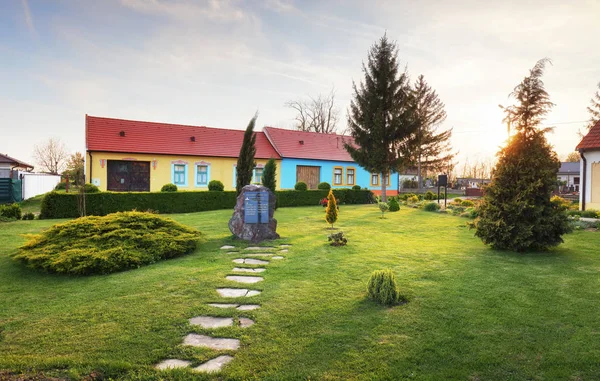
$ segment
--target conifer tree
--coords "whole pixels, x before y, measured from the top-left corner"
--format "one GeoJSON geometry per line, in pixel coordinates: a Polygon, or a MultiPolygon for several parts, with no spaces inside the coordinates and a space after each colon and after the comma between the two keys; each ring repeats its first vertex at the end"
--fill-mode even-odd
{"type": "Polygon", "coordinates": [[[334,195],[332,190],[330,189],[327,199],[328,199],[325,216],[326,221],[330,224],[331,224],[331,228],[333,229],[333,224],[337,221],[338,217],[338,211],[337,202],[334,195]]]}
{"type": "Polygon", "coordinates": [[[356,145],[345,143],[345,147],[355,162],[370,172],[382,174],[381,197],[386,202],[386,183],[385,178],[392,172],[405,165],[410,159],[404,155],[409,151],[410,137],[415,131],[417,126],[414,115],[414,105],[407,72],[399,72],[396,43],[390,42],[385,34],[370,50],[368,55],[367,64],[363,64],[364,80],[358,87],[353,81],[354,96],[351,101],[348,119],[348,127],[356,145]]]}
{"type": "Polygon", "coordinates": [[[600,121],[600,83],[598,83],[598,89],[590,101],[590,106],[586,107],[590,115],[590,121],[587,127],[588,131],[600,121]]]}
{"type": "Polygon", "coordinates": [[[475,221],[476,235],[495,249],[505,249],[517,251],[544,250],[562,242],[561,235],[569,231],[568,220],[563,206],[552,203],[550,199],[556,184],[556,175],[560,165],[560,161],[545,137],[547,130],[538,128],[542,121],[553,105],[542,81],[543,71],[549,60],[543,59],[538,62],[523,81],[510,95],[516,99],[516,105],[505,108],[506,116],[505,121],[509,121],[516,129],[517,133],[511,138],[507,146],[498,153],[498,160],[491,183],[485,190],[483,201],[479,209],[479,218],[475,221]]]}
{"type": "Polygon", "coordinates": [[[439,98],[436,92],[426,82],[423,75],[419,75],[413,89],[414,100],[416,104],[416,118],[418,125],[417,130],[414,136],[414,149],[407,153],[412,156],[411,160],[412,164],[417,166],[418,190],[422,190],[422,170],[430,171],[432,170],[437,171],[447,167],[448,163],[451,162],[455,155],[451,153],[450,138],[452,134],[452,129],[438,132],[438,127],[446,120],[446,113],[444,109],[444,104],[439,98]]]}
{"type": "Polygon", "coordinates": [[[274,159],[270,158],[264,168],[262,178],[262,185],[268,188],[275,193],[276,185],[276,175],[277,165],[274,159]]]}
{"type": "Polygon", "coordinates": [[[253,132],[257,116],[256,114],[250,121],[245,132],[236,167],[236,191],[239,196],[243,187],[252,181],[253,171],[256,165],[254,160],[256,152],[255,141],[256,143],[256,136],[253,132]]]}

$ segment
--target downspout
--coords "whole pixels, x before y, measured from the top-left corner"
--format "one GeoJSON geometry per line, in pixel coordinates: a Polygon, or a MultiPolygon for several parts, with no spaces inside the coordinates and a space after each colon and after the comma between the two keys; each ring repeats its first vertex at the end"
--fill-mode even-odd
{"type": "MultiPolygon", "coordinates": [[[[89,159],[90,157],[89,175],[88,179],[91,184],[92,175],[93,161],[92,156],[92,152],[90,151],[88,151],[89,159]]],[[[85,179],[84,182],[85,183],[86,183],[85,179]]]]}
{"type": "Polygon", "coordinates": [[[581,190],[582,198],[581,205],[582,211],[585,211],[586,195],[586,173],[587,161],[584,155],[584,152],[582,148],[579,152],[581,157],[583,161],[583,167],[581,179],[581,190]]]}

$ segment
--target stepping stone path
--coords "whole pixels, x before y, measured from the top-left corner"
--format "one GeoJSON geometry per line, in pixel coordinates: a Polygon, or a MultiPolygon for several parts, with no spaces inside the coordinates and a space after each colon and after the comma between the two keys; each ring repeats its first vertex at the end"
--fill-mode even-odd
{"type": "Polygon", "coordinates": [[[246,283],[248,284],[257,283],[264,280],[264,278],[255,276],[243,276],[234,275],[230,276],[226,276],[226,279],[229,280],[241,283],[246,283]]]}
{"type": "MultiPolygon", "coordinates": [[[[183,339],[183,345],[195,347],[206,347],[215,350],[237,350],[240,346],[240,340],[232,338],[221,338],[191,333],[183,339]]],[[[230,317],[199,316],[189,319],[189,324],[209,329],[234,326],[234,318],[230,317]]],[[[191,369],[196,372],[213,373],[217,372],[234,359],[230,355],[221,355],[191,369]]],[[[236,288],[216,288],[217,293],[222,297],[230,298],[249,297],[259,295],[262,291],[236,288]]],[[[191,367],[192,362],[176,359],[167,359],[157,364],[155,368],[160,370],[191,367]]],[[[258,309],[262,306],[255,304],[219,303],[209,303],[208,305],[215,308],[234,308],[240,311],[249,311],[258,309]]],[[[239,275],[227,275],[227,280],[243,283],[255,283],[263,281],[264,277],[239,275]]],[[[260,265],[268,265],[270,261],[251,258],[239,258],[232,261],[237,264],[260,265]]],[[[232,272],[259,273],[265,272],[267,268],[252,268],[234,267],[232,272]]],[[[283,256],[270,253],[243,254],[249,257],[265,257],[276,260],[284,259],[283,256]]],[[[246,328],[255,324],[254,320],[244,317],[238,317],[236,326],[246,328]]],[[[277,250],[277,247],[260,247],[256,246],[243,249],[250,251],[264,251],[277,250]]],[[[228,250],[226,254],[241,254],[234,246],[224,245],[219,249],[228,250]]],[[[278,254],[288,253],[289,244],[280,244],[278,254]]]]}

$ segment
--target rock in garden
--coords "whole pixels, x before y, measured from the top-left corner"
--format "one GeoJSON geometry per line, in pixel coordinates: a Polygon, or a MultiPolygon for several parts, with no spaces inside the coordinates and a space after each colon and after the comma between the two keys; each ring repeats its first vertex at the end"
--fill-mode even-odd
{"type": "Polygon", "coordinates": [[[242,189],[235,206],[234,213],[229,222],[229,229],[235,236],[241,239],[256,243],[266,240],[270,240],[280,238],[276,232],[277,222],[273,217],[276,203],[276,196],[271,190],[263,186],[257,185],[246,185],[242,189]]]}

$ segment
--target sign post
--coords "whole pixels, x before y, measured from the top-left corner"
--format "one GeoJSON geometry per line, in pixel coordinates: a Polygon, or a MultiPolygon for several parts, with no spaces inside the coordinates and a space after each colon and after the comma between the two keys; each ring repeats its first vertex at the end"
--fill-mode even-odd
{"type": "Polygon", "coordinates": [[[444,208],[446,208],[447,198],[447,175],[445,174],[441,174],[443,175],[438,175],[438,203],[439,205],[440,197],[440,187],[443,186],[444,188],[444,208]]]}

